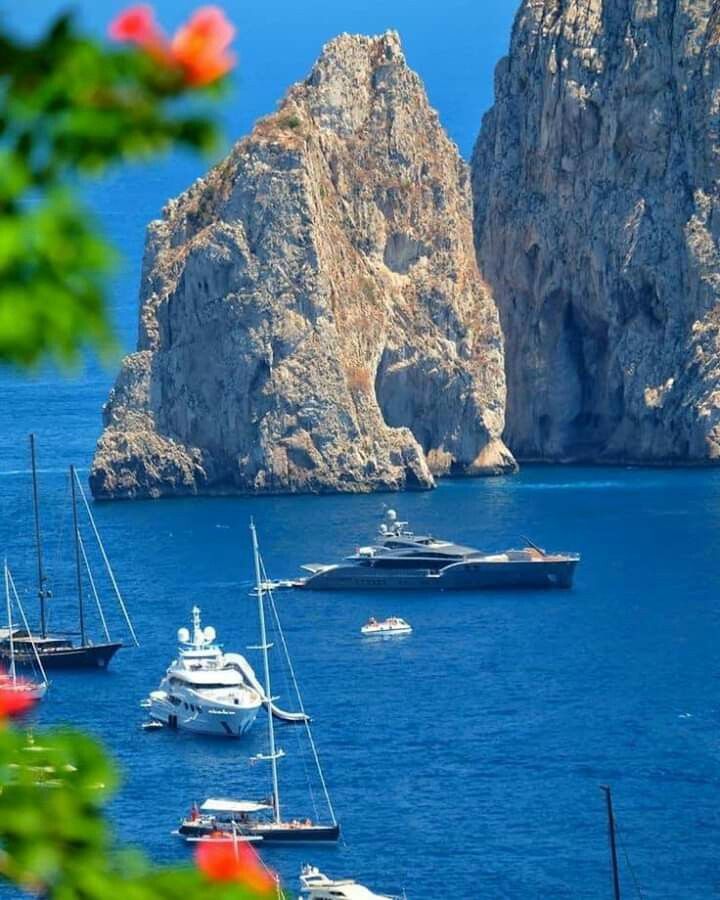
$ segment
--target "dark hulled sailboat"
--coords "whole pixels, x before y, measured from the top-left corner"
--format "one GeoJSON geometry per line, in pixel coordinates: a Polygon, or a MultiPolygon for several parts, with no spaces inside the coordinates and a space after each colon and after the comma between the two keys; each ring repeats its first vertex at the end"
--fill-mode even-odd
{"type": "MultiPolygon", "coordinates": [[[[78,518],[77,495],[79,491],[94,535],[134,643],[138,643],[124,603],[121,596],[91,512],[74,467],[70,466],[70,477],[76,584],[78,609],[79,641],[74,640],[75,635],[67,633],[49,633],[47,628],[48,614],[47,605],[51,595],[43,562],[43,551],[34,434],[30,438],[34,523],[38,581],[38,594],[40,614],[40,633],[31,633],[24,629],[13,631],[12,640],[15,662],[19,665],[32,664],[36,653],[45,669],[106,668],[117,651],[122,647],[122,643],[111,639],[92,575],[80,532],[78,518]],[[85,599],[83,587],[83,565],[87,571],[91,589],[97,603],[105,639],[96,643],[89,638],[86,630],[85,599]]],[[[0,659],[7,660],[11,652],[9,634],[0,639],[0,659]]]]}

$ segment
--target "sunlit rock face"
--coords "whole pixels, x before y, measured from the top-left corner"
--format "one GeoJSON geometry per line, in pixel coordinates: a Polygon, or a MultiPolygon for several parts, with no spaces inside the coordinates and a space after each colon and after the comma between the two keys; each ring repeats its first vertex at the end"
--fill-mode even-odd
{"type": "Polygon", "coordinates": [[[515,468],[503,442],[505,386],[500,326],[494,302],[478,270],[474,251],[469,173],[429,105],[420,78],[407,67],[396,33],[374,38],[343,35],[326,46],[307,80],[292,87],[276,113],[258,122],[251,135],[237,144],[229,156],[165,209],[162,219],[149,227],[142,279],[139,350],[126,359],[105,409],[105,430],[99,442],[90,476],[97,497],[158,496],[197,493],[363,491],[433,486],[435,474],[492,474],[515,468]]]}
{"type": "Polygon", "coordinates": [[[505,340],[508,387],[506,442],[518,458],[714,462],[720,454],[719,409],[720,237],[720,5],[703,0],[523,0],[515,22],[509,55],[497,67],[495,105],[485,118],[472,160],[477,256],[499,307],[505,340]]]}

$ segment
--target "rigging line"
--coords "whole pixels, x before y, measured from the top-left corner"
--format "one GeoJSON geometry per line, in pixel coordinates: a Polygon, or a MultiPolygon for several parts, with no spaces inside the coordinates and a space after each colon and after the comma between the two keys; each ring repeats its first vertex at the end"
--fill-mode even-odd
{"type": "Polygon", "coordinates": [[[643,900],[643,895],[626,847],[616,821],[615,826],[616,834],[623,851],[623,854],[631,875],[638,897],[643,900]]]}
{"type": "MultiPolygon", "coordinates": [[[[315,788],[309,772],[307,761],[307,752],[301,739],[301,735],[299,730],[293,726],[291,726],[294,732],[298,751],[298,756],[301,760],[315,818],[317,822],[320,818],[315,788]]],[[[287,696],[291,693],[287,670],[283,666],[281,673],[285,689],[287,696]]],[[[275,614],[272,621],[276,637],[278,633],[278,622],[277,617],[275,614]]]]}
{"type": "Polygon", "coordinates": [[[26,632],[30,638],[30,641],[40,674],[41,673],[44,684],[48,685],[48,680],[29,627],[27,621],[23,607],[18,595],[16,587],[10,571],[6,566],[8,581],[10,585],[24,625],[26,632]]]}
{"type": "MultiPolygon", "coordinates": [[[[279,619],[272,589],[268,588],[266,592],[269,599],[269,603],[275,620],[296,694],[301,711],[305,717],[304,723],[320,780],[327,805],[333,825],[337,824],[334,810],[321,766],[317,749],[309,723],[309,718],[306,713],[283,631],[279,619]]],[[[264,581],[269,582],[262,557],[258,557],[264,581]]]]}
{"type": "Polygon", "coordinates": [[[106,620],[103,612],[102,607],[85,549],[84,543],[81,536],[78,536],[81,555],[85,566],[92,592],[98,611],[104,632],[108,643],[112,643],[106,620]]]}
{"type": "Polygon", "coordinates": [[[75,473],[75,479],[94,534],[114,590],[120,607],[135,645],[140,646],[128,612],[118,586],[111,566],[102,541],[98,531],[83,488],[76,471],[75,473]]]}

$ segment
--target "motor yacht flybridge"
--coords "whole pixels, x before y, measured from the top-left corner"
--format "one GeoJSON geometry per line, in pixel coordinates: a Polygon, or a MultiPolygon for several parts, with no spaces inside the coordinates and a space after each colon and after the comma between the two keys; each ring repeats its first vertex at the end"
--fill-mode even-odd
{"type": "Polygon", "coordinates": [[[300,879],[302,895],[301,900],[404,900],[400,897],[375,893],[350,878],[332,879],[323,874],[317,867],[310,865],[304,865],[301,871],[300,879]]]}
{"type": "Polygon", "coordinates": [[[237,835],[241,838],[259,840],[265,843],[301,843],[334,842],[339,838],[339,829],[321,767],[309,720],[304,708],[275,604],[270,580],[267,575],[260,555],[255,527],[251,521],[251,529],[256,585],[253,593],[257,597],[261,644],[256,649],[262,651],[264,683],[262,688],[263,700],[268,709],[267,724],[268,751],[254,756],[251,762],[269,762],[271,772],[272,792],[269,800],[208,799],[199,807],[194,805],[190,814],[182,822],[177,832],[187,840],[194,841],[210,835],[217,836],[237,835]],[[286,754],[277,744],[274,723],[275,716],[303,724],[330,821],[322,822],[314,821],[306,815],[293,819],[282,816],[278,763],[286,754]],[[269,651],[274,647],[267,638],[266,607],[270,615],[286,658],[288,670],[300,712],[289,714],[277,710],[271,690],[271,677],[269,651]]]}
{"type": "Polygon", "coordinates": [[[360,547],[340,564],[309,564],[302,567],[311,574],[294,582],[292,587],[309,590],[467,590],[513,588],[570,588],[580,557],[578,553],[549,553],[527,540],[527,546],[495,553],[490,553],[425,534],[416,534],[408,528],[408,522],[399,521],[394,510],[388,510],[374,544],[360,547]]]}

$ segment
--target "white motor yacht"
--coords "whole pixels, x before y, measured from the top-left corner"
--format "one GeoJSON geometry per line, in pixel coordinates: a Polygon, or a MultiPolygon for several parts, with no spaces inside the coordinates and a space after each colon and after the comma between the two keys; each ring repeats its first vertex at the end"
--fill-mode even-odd
{"type": "Polygon", "coordinates": [[[375,893],[351,879],[330,879],[316,867],[308,865],[302,867],[300,878],[302,895],[300,900],[400,900],[397,898],[375,893]]]}
{"type": "Polygon", "coordinates": [[[365,625],[361,629],[361,633],[365,636],[377,636],[406,635],[412,633],[412,628],[407,621],[399,617],[390,617],[384,620],[379,621],[372,616],[365,625]]]}
{"type": "Polygon", "coordinates": [[[202,627],[199,607],[195,606],[192,611],[193,619],[192,637],[187,627],[178,630],[179,647],[177,659],[172,662],[158,689],[149,694],[149,714],[152,719],[175,729],[183,729],[197,733],[238,738],[250,729],[265,698],[253,687],[254,673],[245,659],[238,654],[225,654],[215,642],[216,632],[212,626],[202,627]]]}

